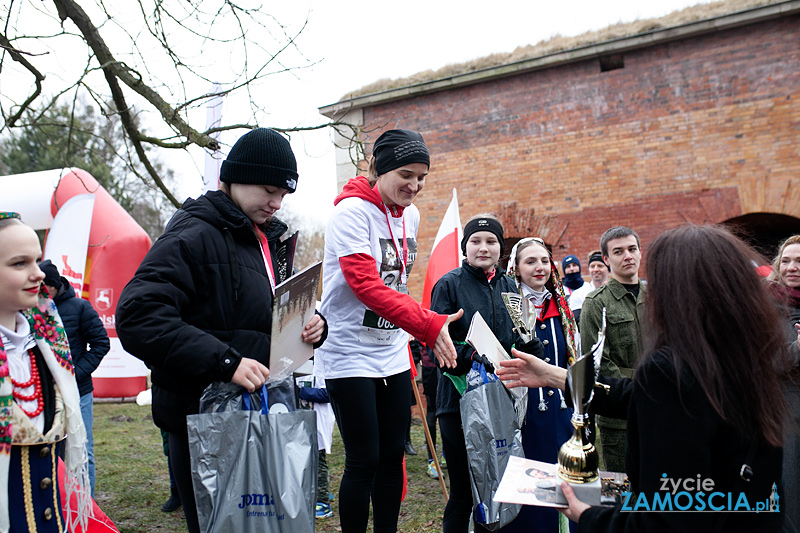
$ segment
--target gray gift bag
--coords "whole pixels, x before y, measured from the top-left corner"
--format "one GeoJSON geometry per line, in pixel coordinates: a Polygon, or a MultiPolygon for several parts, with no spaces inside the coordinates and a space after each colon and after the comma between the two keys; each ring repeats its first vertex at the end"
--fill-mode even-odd
{"type": "Polygon", "coordinates": [[[318,458],[316,420],[314,411],[304,410],[267,414],[268,403],[266,388],[262,388],[261,410],[251,411],[249,398],[245,398],[245,410],[204,413],[187,416],[187,424],[192,470],[192,478],[200,527],[204,533],[314,532],[318,458]]]}
{"type": "Polygon", "coordinates": [[[512,395],[494,374],[488,374],[480,363],[474,363],[467,376],[468,387],[460,401],[460,410],[466,446],[474,505],[473,517],[476,522],[493,531],[501,528],[515,519],[522,507],[518,504],[495,502],[494,497],[510,456],[524,457],[519,424],[515,413],[512,395]]]}

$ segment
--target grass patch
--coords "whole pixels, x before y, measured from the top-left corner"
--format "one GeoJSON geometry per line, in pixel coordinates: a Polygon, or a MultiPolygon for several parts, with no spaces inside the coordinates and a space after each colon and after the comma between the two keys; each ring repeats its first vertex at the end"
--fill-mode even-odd
{"type": "MultiPolygon", "coordinates": [[[[172,513],[164,513],[160,509],[169,496],[169,481],[166,458],[163,454],[160,431],[153,424],[149,406],[141,407],[133,403],[119,404],[100,403],[94,405],[94,429],[96,472],[96,500],[105,513],[111,518],[122,533],[169,533],[186,531],[182,509],[172,513]]],[[[441,531],[441,520],[444,504],[439,482],[426,476],[427,458],[422,424],[412,425],[412,442],[419,454],[415,456],[406,456],[408,479],[408,493],[402,505],[399,520],[399,531],[424,533],[441,531]]],[[[328,457],[332,491],[337,497],[344,465],[344,451],[336,428],[332,452],[328,457]]],[[[333,502],[334,517],[316,521],[316,531],[324,533],[340,532],[337,500],[333,502]]]]}

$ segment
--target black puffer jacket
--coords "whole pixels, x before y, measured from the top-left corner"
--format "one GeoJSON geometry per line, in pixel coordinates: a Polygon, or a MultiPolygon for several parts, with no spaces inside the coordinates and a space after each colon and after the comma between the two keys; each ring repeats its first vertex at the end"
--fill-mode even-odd
{"type": "MultiPolygon", "coordinates": [[[[153,416],[155,424],[166,431],[186,434],[186,415],[198,412],[199,399],[205,387],[213,381],[230,381],[242,357],[252,358],[265,365],[269,365],[272,312],[272,294],[261,250],[251,222],[222,191],[211,191],[196,200],[188,199],[170,222],[165,232],[155,243],[122,293],[116,312],[116,329],[124,349],[145,362],[152,371],[153,391],[153,416]]],[[[288,227],[274,218],[266,232],[278,284],[291,272],[291,250],[286,250],[288,241],[278,242],[288,227]]]]}
{"type": "MultiPolygon", "coordinates": [[[[514,281],[498,270],[490,283],[482,269],[475,268],[464,261],[461,267],[453,270],[442,276],[433,288],[431,300],[431,310],[443,314],[452,314],[463,308],[464,314],[461,319],[450,324],[449,332],[457,351],[457,368],[445,371],[454,375],[462,375],[467,373],[471,366],[471,355],[475,350],[465,342],[471,321],[475,313],[479,312],[508,353],[518,338],[513,331],[513,324],[501,296],[503,292],[518,292],[514,281]]],[[[437,392],[436,415],[458,413],[460,396],[451,380],[445,376],[440,375],[437,392]]]]}
{"type": "Polygon", "coordinates": [[[99,365],[101,361],[110,349],[110,342],[103,323],[89,301],[77,298],[74,290],[67,280],[61,277],[62,285],[54,299],[68,339],[77,382],[79,389],[79,394],[83,396],[93,391],[93,386],[91,374],[99,365]]]}

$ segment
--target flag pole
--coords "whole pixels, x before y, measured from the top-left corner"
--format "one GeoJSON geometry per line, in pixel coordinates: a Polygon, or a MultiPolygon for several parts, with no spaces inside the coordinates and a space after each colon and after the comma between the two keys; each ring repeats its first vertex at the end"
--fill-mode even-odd
{"type": "MultiPolygon", "coordinates": [[[[436,450],[432,440],[432,436],[426,420],[423,420],[423,428],[429,449],[433,458],[434,464],[439,475],[439,480],[445,503],[449,501],[449,495],[443,478],[442,471],[436,450]]],[[[414,377],[412,376],[411,378],[413,390],[417,405],[421,408],[419,410],[422,414],[421,406],[422,406],[420,394],[414,377]]]]}

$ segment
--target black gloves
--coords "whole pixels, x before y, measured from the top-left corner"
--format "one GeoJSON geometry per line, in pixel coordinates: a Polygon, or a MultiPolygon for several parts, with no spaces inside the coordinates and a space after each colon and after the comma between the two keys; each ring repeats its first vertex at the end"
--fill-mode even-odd
{"type": "Polygon", "coordinates": [[[494,367],[490,360],[486,356],[479,354],[477,351],[472,354],[471,358],[473,362],[477,362],[483,365],[486,371],[490,373],[494,373],[494,367]]]}
{"type": "Polygon", "coordinates": [[[543,356],[544,351],[544,347],[540,339],[534,337],[531,341],[520,345],[515,348],[520,351],[534,356],[541,359],[543,356]]]}

